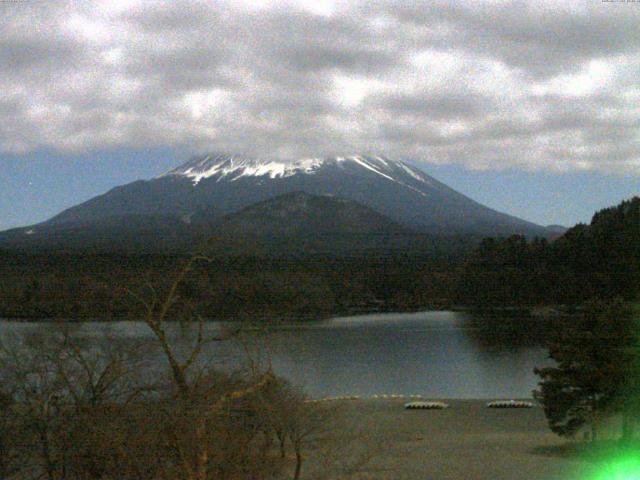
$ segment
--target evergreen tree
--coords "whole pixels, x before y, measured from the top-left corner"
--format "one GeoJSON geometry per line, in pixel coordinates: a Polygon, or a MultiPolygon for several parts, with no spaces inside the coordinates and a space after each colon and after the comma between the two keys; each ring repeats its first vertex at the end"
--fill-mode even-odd
{"type": "Polygon", "coordinates": [[[565,320],[552,340],[549,352],[556,366],[534,370],[541,377],[540,388],[533,394],[543,405],[551,430],[563,436],[571,436],[586,423],[591,426],[592,439],[596,440],[598,423],[604,415],[628,410],[632,405],[629,395],[629,387],[637,377],[637,343],[638,335],[631,309],[619,299],[609,302],[595,301],[589,302],[578,316],[565,320]]]}
{"type": "Polygon", "coordinates": [[[624,442],[629,442],[634,438],[636,425],[640,417],[640,303],[636,303],[632,309],[632,322],[633,334],[631,340],[625,344],[625,353],[628,360],[629,370],[626,376],[626,385],[620,396],[620,405],[622,412],[623,419],[622,428],[622,436],[621,440],[624,442]]]}

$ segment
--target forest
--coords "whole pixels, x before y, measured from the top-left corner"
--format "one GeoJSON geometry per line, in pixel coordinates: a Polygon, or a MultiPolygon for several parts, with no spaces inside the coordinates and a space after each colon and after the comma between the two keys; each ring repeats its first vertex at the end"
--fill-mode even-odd
{"type": "MultiPolygon", "coordinates": [[[[474,245],[465,243],[458,249],[442,249],[445,253],[424,253],[395,251],[362,253],[357,255],[297,254],[272,256],[251,252],[226,255],[204,251],[181,286],[181,294],[201,316],[213,319],[273,319],[300,320],[352,313],[454,308],[488,309],[509,307],[576,306],[592,298],[633,300],[638,298],[640,282],[640,198],[636,197],[617,206],[597,212],[589,225],[579,224],[555,240],[529,239],[522,236],[483,239],[474,245]]],[[[188,255],[129,254],[0,251],[0,316],[5,318],[68,319],[108,319],[140,318],[142,313],[134,296],[153,291],[162,293],[189,259],[188,255]]]]}
{"type": "MultiPolygon", "coordinates": [[[[196,305],[199,313],[207,318],[230,319],[256,318],[289,320],[315,318],[336,314],[391,310],[414,310],[422,308],[441,308],[448,303],[447,292],[453,288],[453,277],[448,265],[431,259],[398,256],[379,258],[289,258],[233,257],[206,259],[199,261],[181,287],[182,295],[196,305]]],[[[25,255],[4,253],[2,257],[2,284],[0,288],[0,316],[18,318],[112,319],[139,318],[140,312],[132,294],[154,289],[162,291],[168,287],[176,273],[189,258],[184,256],[65,255],[61,254],[25,255]]]]}
{"type": "Polygon", "coordinates": [[[536,239],[530,242],[519,236],[502,239],[484,239],[465,262],[457,281],[457,300],[465,304],[476,306],[578,305],[592,298],[611,299],[617,297],[630,301],[637,300],[640,289],[640,197],[635,197],[616,206],[596,212],[589,225],[579,224],[554,241],[536,239]]]}

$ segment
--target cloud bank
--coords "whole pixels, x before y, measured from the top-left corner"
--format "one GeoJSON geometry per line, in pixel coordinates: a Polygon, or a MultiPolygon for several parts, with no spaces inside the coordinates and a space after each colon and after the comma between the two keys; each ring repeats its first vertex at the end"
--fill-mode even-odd
{"type": "Polygon", "coordinates": [[[640,175],[640,3],[590,1],[586,2],[460,2],[381,1],[377,2],[266,2],[142,1],[106,0],[101,2],[21,1],[0,3],[0,152],[21,153],[42,149],[77,152],[114,148],[183,147],[195,152],[213,150],[281,158],[355,152],[374,152],[438,164],[453,163],[476,169],[505,169],[568,171],[585,170],[640,175]]]}

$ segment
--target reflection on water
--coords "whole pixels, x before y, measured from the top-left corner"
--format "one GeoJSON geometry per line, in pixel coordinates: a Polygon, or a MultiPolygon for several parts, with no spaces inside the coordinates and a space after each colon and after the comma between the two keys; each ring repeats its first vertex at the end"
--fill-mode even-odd
{"type": "Polygon", "coordinates": [[[518,314],[487,312],[465,315],[461,323],[471,338],[484,350],[488,352],[494,351],[498,353],[505,351],[510,351],[514,352],[532,347],[546,346],[549,334],[557,323],[557,318],[525,316],[518,314]]]}
{"type": "MultiPolygon", "coordinates": [[[[212,343],[202,354],[203,362],[221,364],[232,367],[242,361],[245,348],[270,358],[275,371],[301,386],[313,397],[332,395],[419,394],[435,398],[474,398],[529,397],[537,381],[532,368],[549,363],[544,345],[544,335],[550,326],[529,319],[515,318],[481,317],[452,312],[423,312],[408,314],[386,314],[336,318],[312,323],[255,328],[250,335],[243,335],[243,342],[212,343]]],[[[112,337],[121,341],[137,341],[153,337],[142,322],[119,322],[111,325],[86,323],[77,326],[79,334],[96,337],[107,331],[112,337]]],[[[0,335],[6,338],[9,332],[39,328],[35,323],[1,322],[0,335]]],[[[172,325],[172,333],[179,343],[186,347],[190,339],[189,333],[181,330],[178,325],[172,325]]],[[[221,329],[221,323],[207,323],[207,332],[213,335],[221,329]]]]}

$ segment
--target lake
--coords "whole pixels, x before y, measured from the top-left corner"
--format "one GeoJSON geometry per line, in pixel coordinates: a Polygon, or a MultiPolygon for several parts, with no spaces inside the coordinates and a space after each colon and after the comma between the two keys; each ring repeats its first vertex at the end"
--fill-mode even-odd
{"type": "MultiPolygon", "coordinates": [[[[417,394],[432,398],[521,398],[529,396],[538,383],[532,368],[550,364],[544,344],[544,328],[531,319],[517,318],[479,317],[457,312],[431,311],[406,314],[391,313],[337,318],[309,323],[280,325],[258,329],[258,333],[245,336],[245,343],[229,342],[210,344],[203,353],[202,359],[232,366],[243,360],[245,347],[256,358],[270,358],[274,371],[300,386],[312,397],[351,395],[370,396],[377,394],[417,394]]],[[[124,341],[152,338],[146,326],[142,322],[90,323],[78,324],[78,334],[96,338],[106,329],[112,337],[124,341]]],[[[5,321],[0,323],[0,335],[5,338],[12,332],[55,327],[32,323],[5,321]]],[[[176,325],[174,333],[179,342],[188,343],[188,337],[176,325]]],[[[207,331],[218,331],[221,327],[220,322],[207,323],[207,331]]]]}

